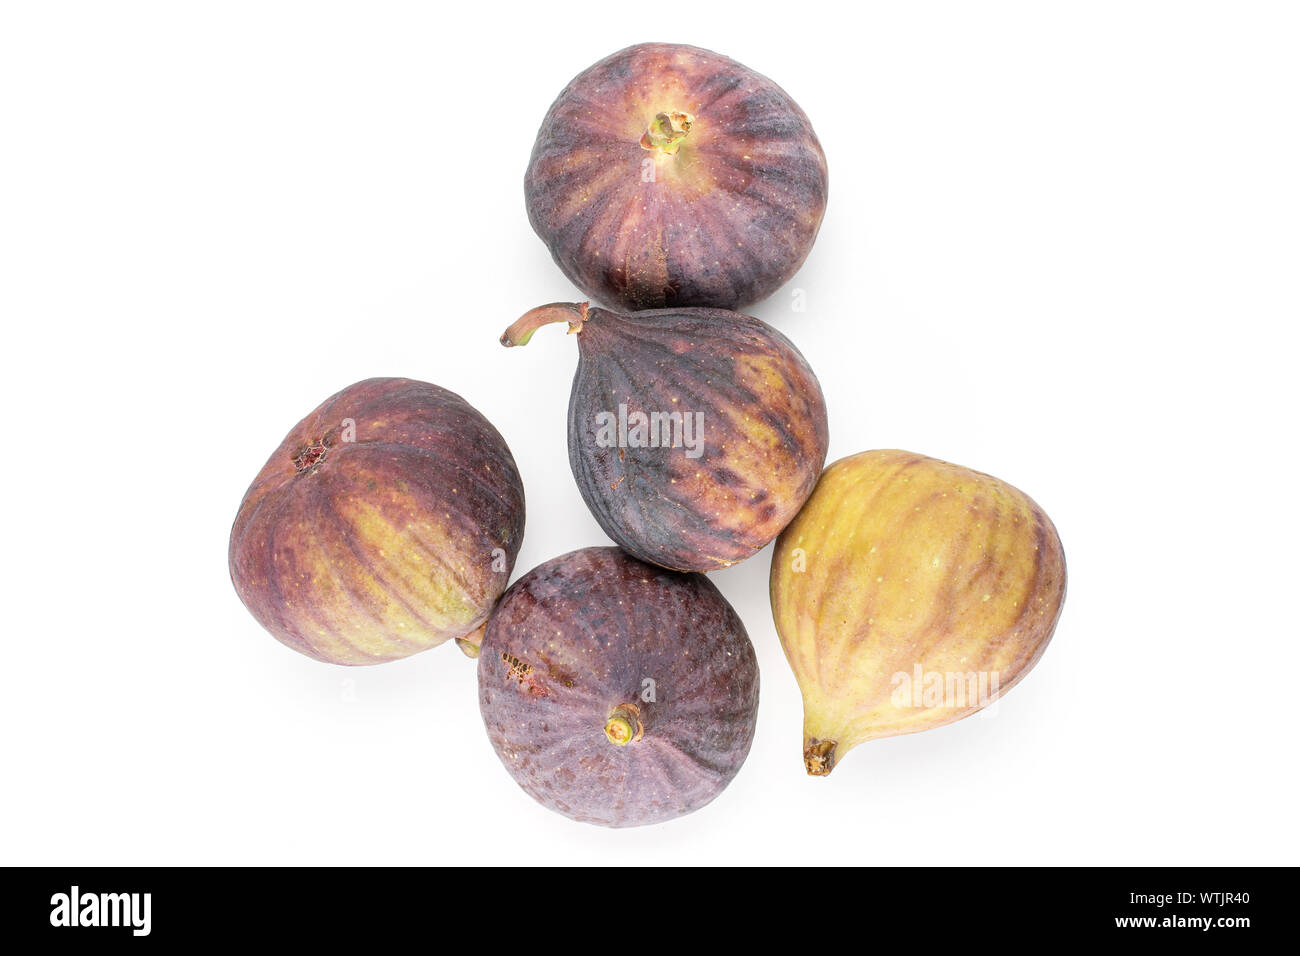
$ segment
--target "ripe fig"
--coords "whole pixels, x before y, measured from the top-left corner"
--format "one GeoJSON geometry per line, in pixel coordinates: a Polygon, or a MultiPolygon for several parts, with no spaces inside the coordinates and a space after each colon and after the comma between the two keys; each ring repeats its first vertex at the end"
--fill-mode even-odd
{"type": "Polygon", "coordinates": [[[575,77],[550,108],[540,128],[524,182],[529,220],[569,279],[593,299],[629,309],[696,306],[738,309],[765,298],[793,276],[811,249],[824,214],[828,189],[826,159],[806,115],[774,82],[717,53],[685,45],[646,42],[613,54],[575,77]]]}
{"type": "Polygon", "coordinates": [[[395,378],[360,381],[328,399],[294,427],[247,490],[231,531],[229,562],[235,589],[252,614],[273,636],[295,650],[320,661],[353,665],[378,663],[403,657],[456,638],[473,657],[480,628],[506,585],[524,534],[524,490],[512,455],[498,431],[460,396],[429,383],[395,378]]]}
{"type": "Polygon", "coordinates": [[[1019,681],[1038,662],[1056,626],[1066,590],[1066,568],[1060,540],[1050,518],[1026,494],[991,476],[912,453],[894,450],[865,452],[836,462],[826,470],[804,509],[778,539],[771,570],[771,598],[778,634],[804,697],[804,761],[809,775],[827,775],[846,752],[866,740],[927,730],[975,713],[1019,681]]]}
{"type": "Polygon", "coordinates": [[[478,667],[481,713],[493,747],[510,774],[528,794],[548,808],[575,820],[617,828],[662,822],[695,811],[715,798],[738,772],[750,749],[757,713],[759,681],[755,652],[734,609],[705,576],[680,574],[642,563],[614,547],[580,549],[542,564],[510,586],[488,623],[478,667]]]}
{"type": "Polygon", "coordinates": [[[502,336],[503,345],[524,345],[538,326],[563,320],[577,336],[580,356],[569,403],[569,461],[582,496],[604,531],[633,556],[678,571],[707,571],[734,564],[766,546],[797,513],[817,481],[828,447],[827,415],[821,389],[807,362],[788,339],[758,319],[716,309],[651,310],[623,315],[580,304],[557,303],[529,311],[502,336]]]}

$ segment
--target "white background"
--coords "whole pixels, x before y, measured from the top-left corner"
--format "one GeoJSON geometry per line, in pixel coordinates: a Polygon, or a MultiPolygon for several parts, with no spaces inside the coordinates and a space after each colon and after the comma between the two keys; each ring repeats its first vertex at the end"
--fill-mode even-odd
{"type": "Polygon", "coordinates": [[[3,670],[0,674],[0,860],[38,864],[387,863],[1296,863],[1297,318],[1300,253],[1300,23],[1288,4],[1236,3],[562,4],[519,6],[368,3],[6,3],[0,16],[0,319],[3,323],[3,670]],[[704,811],[657,828],[615,832],[572,823],[532,803],[500,767],[478,719],[474,668],[451,645],[384,667],[345,670],[295,655],[261,631],[236,598],[226,568],[227,533],[245,487],[289,428],[328,394],[370,375],[421,377],[462,393],[506,435],[526,481],[529,523],[517,573],[575,547],[607,543],[578,496],[565,459],[565,407],[577,349],[558,329],[541,331],[526,350],[504,351],[496,337],[526,307],[576,296],[526,223],[521,176],[542,114],[570,77],[607,53],[645,39],[688,42],[722,51],[781,83],[809,113],[830,161],[830,207],[813,255],[791,285],[751,310],[792,336],[818,373],[829,403],[833,459],[873,447],[905,447],[993,473],[1034,495],[1060,527],[1071,581],[1061,626],[1040,665],[987,717],[859,747],[826,779],[807,779],[800,763],[801,706],[766,605],[769,551],[713,578],[741,612],[758,652],[764,681],[756,745],[735,783],[704,811]]]}

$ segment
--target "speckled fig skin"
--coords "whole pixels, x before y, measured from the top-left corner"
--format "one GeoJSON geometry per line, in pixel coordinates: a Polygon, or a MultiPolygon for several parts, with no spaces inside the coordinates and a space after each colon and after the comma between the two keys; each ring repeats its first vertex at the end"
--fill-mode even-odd
{"type": "Polygon", "coordinates": [[[1042,656],[1060,617],[1066,589],[1066,568],[1061,542],[1049,516],[1026,494],[992,476],[910,452],[886,449],[853,455],[829,466],[804,509],[777,540],[771,571],[771,598],[778,634],[804,696],[804,759],[808,774],[827,775],[848,750],[867,740],[922,731],[950,723],[982,709],[1024,677],[1042,656]]]}
{"type": "Polygon", "coordinates": [[[569,279],[588,295],[610,306],[635,309],[693,306],[739,309],[767,297],[795,274],[811,249],[825,212],[828,186],[826,159],[806,115],[778,85],[727,57],[691,46],[646,42],[611,55],[574,78],[550,108],[540,128],[524,182],[529,220],[569,279]]]}
{"type": "Polygon", "coordinates": [[[508,345],[526,341],[537,324],[567,320],[579,343],[579,361],[569,402],[569,460],[581,494],[604,531],[630,554],[663,567],[686,571],[712,571],[748,558],[774,539],[799,510],[816,484],[829,447],[827,415],[821,388],[804,358],[787,338],[758,319],[717,309],[650,310],[623,315],[579,304],[558,303],[529,312],[502,337],[508,345]],[[634,416],[678,413],[703,427],[689,445],[684,427],[677,447],[611,443],[603,415],[618,417],[620,405],[625,406],[629,437],[634,437],[634,416]]]}
{"type": "Polygon", "coordinates": [[[507,583],[524,531],[524,492],[513,457],[497,429],[459,396],[435,385],[406,379],[380,378],[359,382],[326,400],[292,430],[247,490],[230,535],[229,564],[236,591],[257,620],[282,643],[316,660],[347,665],[373,664],[404,657],[454,638],[477,644],[476,634],[507,583]]]}
{"type": "Polygon", "coordinates": [[[536,567],[509,589],[489,621],[478,664],[481,713],[494,749],[516,782],[542,805],[578,821],[612,827],[627,827],[663,822],[696,810],[713,800],[737,774],[750,749],[757,715],[759,676],[754,650],[735,611],[705,576],[680,574],[642,563],[614,547],[580,549],[536,567]]]}

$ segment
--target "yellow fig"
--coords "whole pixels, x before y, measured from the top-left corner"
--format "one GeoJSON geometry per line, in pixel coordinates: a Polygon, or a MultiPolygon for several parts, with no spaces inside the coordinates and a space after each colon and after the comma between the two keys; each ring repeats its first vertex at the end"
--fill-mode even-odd
{"type": "Polygon", "coordinates": [[[1024,493],[997,478],[942,461],[899,450],[877,450],[841,459],[827,468],[803,509],[777,540],[769,583],[776,628],[804,698],[804,762],[809,775],[827,775],[848,750],[868,740],[922,731],[958,720],[981,709],[1021,679],[1041,657],[1058,621],[1067,587],[1064,554],[1055,527],[1040,507],[1024,493]]]}

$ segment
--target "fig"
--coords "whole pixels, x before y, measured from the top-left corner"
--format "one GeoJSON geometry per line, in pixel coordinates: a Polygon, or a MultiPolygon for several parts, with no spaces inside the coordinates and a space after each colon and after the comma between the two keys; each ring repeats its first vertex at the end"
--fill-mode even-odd
{"type": "Polygon", "coordinates": [[[506,769],[524,791],[546,807],[577,821],[612,827],[627,827],[663,822],[699,809],[717,796],[738,772],[751,746],[760,688],[756,657],[744,627],[730,604],[704,575],[681,574],[645,564],[610,546],[577,550],[539,565],[511,586],[488,622],[478,666],[480,709],[491,743],[506,769]]]}
{"type": "Polygon", "coordinates": [[[237,593],[259,623],[284,644],[316,660],[352,665],[388,662],[457,638],[472,657],[480,629],[507,582],[522,540],[525,519],[524,492],[512,453],[491,423],[460,396],[432,384],[400,378],[375,378],[354,384],[329,398],[294,427],[248,488],[233,525],[229,547],[230,572],[237,593]]]}
{"type": "Polygon", "coordinates": [[[576,76],[552,104],[540,127],[525,178],[526,204],[530,222],[568,278],[587,295],[611,306],[635,309],[693,306],[739,309],[765,298],[794,275],[813,245],[825,211],[828,184],[825,156],[806,115],[788,95],[769,79],[718,53],[685,45],[646,42],[617,52],[576,76]]]}
{"type": "Polygon", "coordinates": [[[794,517],[816,484],[829,445],[826,409],[820,386],[804,358],[788,339],[758,319],[722,310],[692,308],[619,314],[578,303],[555,303],[526,312],[501,338],[506,346],[526,344],[536,328],[551,322],[566,322],[577,335],[579,359],[569,402],[568,439],[570,465],[582,495],[604,532],[632,555],[665,568],[704,572],[734,564],[766,546],[794,517]]]}
{"type": "Polygon", "coordinates": [[[883,449],[847,457],[828,467],[805,507],[778,539],[771,570],[771,600],[779,638],[804,696],[804,762],[809,775],[828,775],[845,753],[864,741],[936,728],[980,710],[1020,680],[1041,657],[1059,620],[1066,588],[1065,560],[1059,536],[1045,512],[1023,492],[989,475],[909,452],[883,449]]]}

